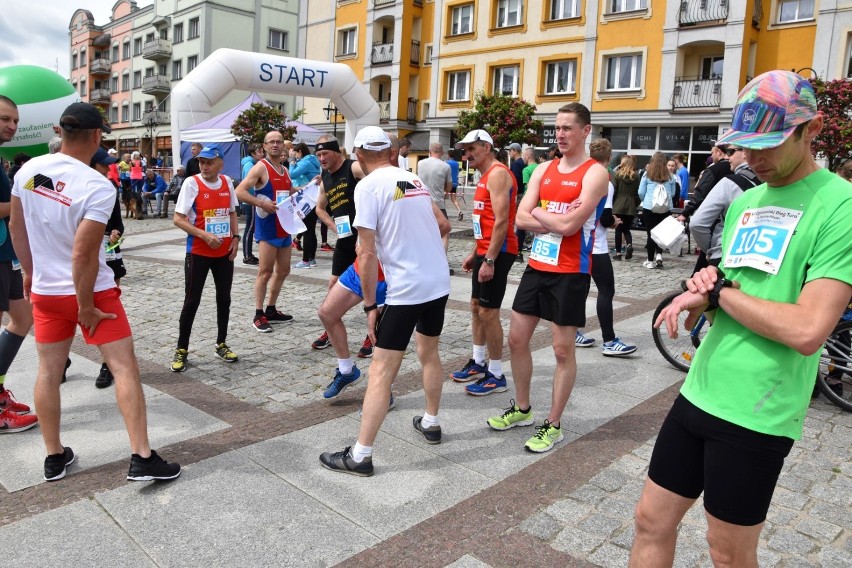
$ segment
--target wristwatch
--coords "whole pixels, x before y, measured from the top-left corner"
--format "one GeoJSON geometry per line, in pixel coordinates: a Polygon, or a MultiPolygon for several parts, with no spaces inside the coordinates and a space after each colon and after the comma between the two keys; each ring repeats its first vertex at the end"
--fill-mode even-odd
{"type": "Polygon", "coordinates": [[[708,310],[718,309],[719,305],[720,293],[723,288],[734,286],[734,281],[727,279],[722,271],[717,269],[718,271],[718,277],[712,290],[708,294],[708,299],[709,303],[708,310]]]}
{"type": "Polygon", "coordinates": [[[236,239],[238,242],[241,238],[241,235],[237,234],[233,234],[231,237],[233,238],[231,239],[236,239]]]}
{"type": "Polygon", "coordinates": [[[488,265],[493,267],[495,263],[495,260],[487,257],[484,257],[483,262],[488,265]]]}
{"type": "Polygon", "coordinates": [[[378,308],[378,305],[375,303],[371,305],[364,305],[363,309],[365,313],[368,313],[378,308]]]}

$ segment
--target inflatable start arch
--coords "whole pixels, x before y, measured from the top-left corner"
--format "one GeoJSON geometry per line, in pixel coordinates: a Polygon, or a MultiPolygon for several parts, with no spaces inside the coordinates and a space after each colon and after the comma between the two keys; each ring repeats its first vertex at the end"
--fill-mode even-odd
{"type": "MultiPolygon", "coordinates": [[[[205,59],[174,88],[171,95],[171,122],[172,148],[180,148],[180,132],[211,117],[211,107],[233,90],[251,90],[330,99],[346,118],[344,148],[350,147],[356,133],[361,127],[379,124],[379,107],[349,67],[342,64],[299,59],[230,49],[218,49],[205,59]]],[[[175,168],[180,164],[179,152],[174,152],[175,168]]]]}

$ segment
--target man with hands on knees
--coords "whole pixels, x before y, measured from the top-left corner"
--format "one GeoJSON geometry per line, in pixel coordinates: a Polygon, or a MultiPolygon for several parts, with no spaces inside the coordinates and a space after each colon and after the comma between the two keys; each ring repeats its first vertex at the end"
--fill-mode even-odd
{"type": "Polygon", "coordinates": [[[629,566],[672,566],[679,522],[703,492],[710,554],[715,566],[757,567],[757,544],[783,463],[795,440],[800,439],[822,347],[852,295],[852,242],[848,235],[848,221],[852,216],[852,191],[849,184],[815,163],[810,146],[824,125],[811,84],[794,72],[772,71],[756,77],[740,92],[730,128],[718,141],[744,149],[746,161],[764,183],[743,194],[729,206],[722,238],[722,257],[719,267],[704,267],[685,283],[686,291],[663,310],[654,325],[666,324],[669,335],[676,338],[679,313],[689,311],[684,327],[690,330],[702,312],[712,314],[713,324],[697,352],[685,382],[657,437],[645,486],[636,509],[636,528],[629,566]]]}

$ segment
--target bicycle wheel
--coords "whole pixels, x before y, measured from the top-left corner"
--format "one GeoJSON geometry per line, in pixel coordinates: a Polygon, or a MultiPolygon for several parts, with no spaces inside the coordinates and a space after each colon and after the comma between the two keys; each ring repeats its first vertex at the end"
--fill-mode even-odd
{"type": "Polygon", "coordinates": [[[663,299],[655,311],[652,318],[652,334],[655,344],[662,355],[671,365],[684,372],[688,371],[696,351],[710,324],[704,317],[699,320],[691,332],[686,333],[683,325],[689,312],[681,312],[678,319],[678,337],[673,339],[668,336],[665,322],[658,328],[654,328],[653,324],[663,309],[671,303],[680,293],[675,292],[663,299]]]}
{"type": "Polygon", "coordinates": [[[827,340],[820,358],[819,371],[817,377],[817,383],[822,394],[830,401],[846,411],[852,411],[852,321],[842,321],[836,327],[827,340]]]}

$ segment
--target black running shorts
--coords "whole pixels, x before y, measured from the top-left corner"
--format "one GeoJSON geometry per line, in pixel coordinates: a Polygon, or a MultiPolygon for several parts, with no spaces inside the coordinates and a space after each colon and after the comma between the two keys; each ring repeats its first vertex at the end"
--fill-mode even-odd
{"type": "Polygon", "coordinates": [[[382,309],[376,329],[376,347],[403,352],[407,347],[414,330],[425,336],[436,337],[440,335],[443,327],[444,317],[448,296],[444,296],[424,303],[411,305],[387,305],[382,309]]]}
{"type": "Polygon", "coordinates": [[[513,302],[512,311],[541,318],[560,326],[585,327],[585,306],[590,287],[591,275],[582,273],[560,273],[540,271],[527,265],[513,302]]]}
{"type": "Polygon", "coordinates": [[[472,292],[471,297],[478,300],[481,307],[496,309],[500,309],[506,291],[508,275],[516,259],[516,255],[504,252],[497,254],[494,265],[494,277],[489,281],[479,283],[478,274],[484,261],[485,255],[475,255],[472,276],[472,292]]]}
{"type": "Polygon", "coordinates": [[[11,261],[0,262],[0,311],[5,312],[9,311],[11,300],[19,300],[24,298],[23,287],[22,273],[21,269],[14,270],[11,261]]]}

